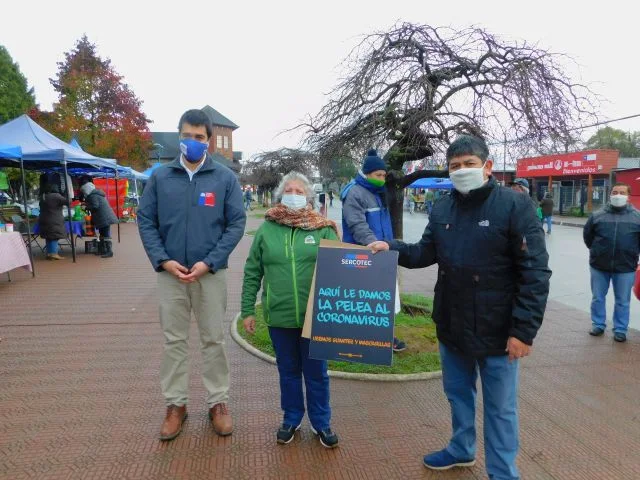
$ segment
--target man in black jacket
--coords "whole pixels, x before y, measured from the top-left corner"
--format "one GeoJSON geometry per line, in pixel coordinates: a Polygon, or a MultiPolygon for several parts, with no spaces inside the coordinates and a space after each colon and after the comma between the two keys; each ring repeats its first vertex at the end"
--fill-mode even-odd
{"type": "Polygon", "coordinates": [[[491,479],[520,479],[515,462],[518,449],[518,424],[517,399],[519,358],[527,356],[543,318],[549,289],[550,272],[542,228],[529,199],[508,188],[500,187],[491,175],[492,161],[487,159],[488,149],[484,141],[475,137],[464,135],[455,140],[447,150],[450,177],[454,187],[453,193],[436,202],[421,241],[416,244],[406,244],[400,241],[376,242],[369,245],[373,252],[391,249],[399,251],[399,265],[409,268],[423,268],[437,263],[439,267],[435,293],[433,314],[440,346],[444,390],[451,405],[453,434],[447,448],[424,456],[424,465],[430,469],[443,470],[458,466],[472,466],[475,462],[476,444],[475,413],[477,376],[479,371],[483,390],[486,469],[491,479]]]}
{"type": "Polygon", "coordinates": [[[600,211],[593,213],[585,225],[583,233],[585,244],[590,250],[592,302],[591,307],[592,327],[590,334],[594,336],[602,336],[606,328],[606,295],[612,282],[615,299],[613,322],[614,341],[625,342],[628,327],[630,299],[640,252],[640,213],[628,203],[631,186],[618,182],[612,189],[609,203],[600,211]]]}

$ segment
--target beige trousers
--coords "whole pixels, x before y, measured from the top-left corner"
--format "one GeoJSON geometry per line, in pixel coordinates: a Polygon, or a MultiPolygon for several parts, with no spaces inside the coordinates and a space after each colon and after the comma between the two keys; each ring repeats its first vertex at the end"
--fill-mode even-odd
{"type": "Polygon", "coordinates": [[[202,359],[202,372],[203,382],[207,392],[207,404],[211,407],[219,402],[228,402],[229,378],[229,368],[224,341],[223,323],[226,311],[227,293],[226,270],[219,270],[214,274],[208,273],[195,283],[187,284],[179,282],[177,278],[167,272],[159,272],[158,283],[160,318],[165,340],[160,373],[162,391],[167,405],[184,405],[188,403],[189,364],[188,357],[188,344],[191,314],[193,311],[199,330],[202,359]]]}

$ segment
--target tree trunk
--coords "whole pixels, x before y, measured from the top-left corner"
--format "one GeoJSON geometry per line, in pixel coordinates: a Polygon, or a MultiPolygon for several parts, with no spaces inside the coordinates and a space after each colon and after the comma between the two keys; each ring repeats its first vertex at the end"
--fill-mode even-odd
{"type": "Polygon", "coordinates": [[[403,239],[403,215],[404,201],[403,188],[399,186],[396,182],[388,182],[386,188],[386,198],[391,218],[393,234],[395,239],[403,239]]]}
{"type": "Polygon", "coordinates": [[[403,239],[403,218],[404,196],[404,189],[413,182],[421,178],[444,178],[448,177],[448,170],[420,170],[407,175],[403,175],[398,177],[393,173],[387,176],[386,190],[387,202],[391,217],[394,238],[399,239],[403,239]]]}

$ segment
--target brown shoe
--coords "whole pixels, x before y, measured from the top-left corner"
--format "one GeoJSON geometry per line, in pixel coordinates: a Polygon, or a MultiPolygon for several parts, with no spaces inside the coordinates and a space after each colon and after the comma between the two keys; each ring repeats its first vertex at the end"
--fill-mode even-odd
{"type": "Polygon", "coordinates": [[[226,403],[219,403],[210,408],[209,415],[215,433],[221,436],[227,436],[231,434],[233,430],[233,423],[232,418],[226,403]]]}
{"type": "Polygon", "coordinates": [[[58,254],[48,254],[47,257],[47,259],[52,260],[60,260],[64,259],[64,257],[58,254]]]}
{"type": "Polygon", "coordinates": [[[182,427],[187,417],[186,405],[181,406],[169,405],[167,408],[166,415],[160,431],[160,440],[165,441],[173,440],[175,438],[181,433],[182,427]]]}

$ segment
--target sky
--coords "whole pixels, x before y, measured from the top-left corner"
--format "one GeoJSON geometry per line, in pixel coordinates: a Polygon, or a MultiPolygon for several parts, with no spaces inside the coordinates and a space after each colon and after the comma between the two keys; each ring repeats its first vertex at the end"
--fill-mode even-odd
{"type": "MultiPolygon", "coordinates": [[[[282,133],[319,111],[343,70],[340,64],[363,35],[388,29],[400,21],[458,28],[479,26],[506,40],[525,40],[553,52],[567,54],[576,60],[580,69],[572,68],[572,77],[586,84],[604,99],[598,116],[608,119],[640,114],[640,38],[636,29],[640,3],[614,0],[587,8],[586,3],[539,0],[535,2],[477,1],[458,0],[454,2],[351,0],[314,2],[273,0],[269,2],[237,0],[226,2],[164,2],[113,0],[101,3],[69,0],[27,2],[12,2],[2,7],[3,24],[0,39],[34,89],[39,106],[48,110],[57,98],[48,80],[57,72],[57,64],[85,33],[103,58],[107,57],[143,103],[143,110],[152,121],[151,131],[174,131],[183,111],[209,104],[241,127],[234,133],[234,150],[243,151],[245,159],[258,152],[298,145],[303,132],[282,133]]],[[[612,124],[616,128],[640,132],[640,117],[612,124]]]]}

